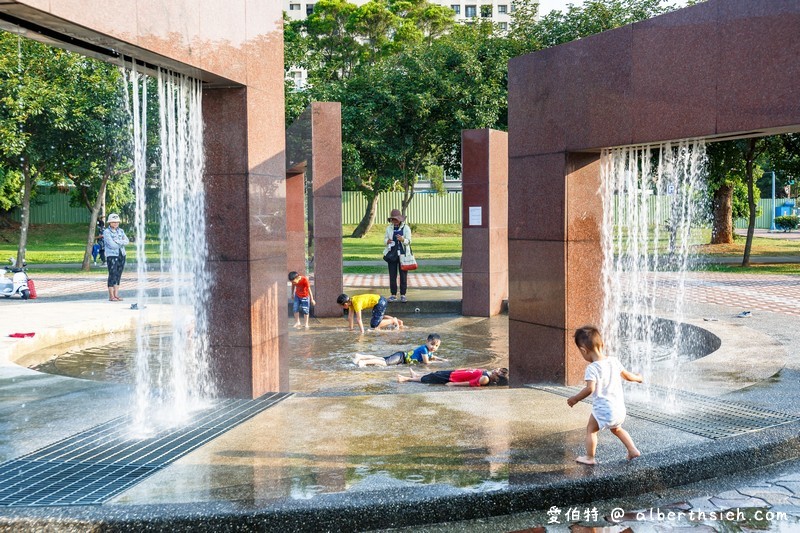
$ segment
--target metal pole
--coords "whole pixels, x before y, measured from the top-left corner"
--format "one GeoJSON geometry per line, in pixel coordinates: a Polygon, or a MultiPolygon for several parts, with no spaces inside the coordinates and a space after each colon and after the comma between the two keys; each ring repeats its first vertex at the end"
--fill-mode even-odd
{"type": "Polygon", "coordinates": [[[772,206],[771,221],[770,232],[776,232],[775,222],[776,202],[776,182],[775,171],[770,171],[772,175],[772,206]]]}

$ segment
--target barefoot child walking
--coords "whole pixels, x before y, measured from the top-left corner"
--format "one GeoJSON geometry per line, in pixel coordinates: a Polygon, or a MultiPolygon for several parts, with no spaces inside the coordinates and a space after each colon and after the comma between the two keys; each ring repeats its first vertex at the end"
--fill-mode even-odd
{"type": "Polygon", "coordinates": [[[584,359],[590,363],[585,372],[586,387],[566,401],[570,407],[591,395],[593,396],[592,413],[589,418],[586,433],[586,455],[578,457],[576,461],[583,464],[592,465],[598,464],[595,458],[597,442],[597,433],[602,429],[609,429],[627,448],[627,458],[631,460],[641,455],[629,434],[621,426],[626,416],[626,411],[623,394],[622,379],[633,382],[642,383],[642,376],[625,370],[620,361],[615,357],[607,357],[604,352],[604,345],[599,330],[592,326],[585,326],[576,330],[574,340],[584,359]]]}

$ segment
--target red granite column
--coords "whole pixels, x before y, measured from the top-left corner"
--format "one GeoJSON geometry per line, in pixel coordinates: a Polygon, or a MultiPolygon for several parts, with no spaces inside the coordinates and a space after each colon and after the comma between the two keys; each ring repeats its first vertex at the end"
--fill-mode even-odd
{"type": "Polygon", "coordinates": [[[462,314],[468,316],[492,316],[501,313],[503,301],[508,295],[508,133],[486,129],[462,131],[462,178],[463,182],[462,231],[462,314]]]}
{"type": "Polygon", "coordinates": [[[254,167],[248,162],[250,153],[242,148],[248,135],[247,118],[249,109],[261,95],[248,94],[247,88],[205,90],[203,111],[205,124],[207,228],[209,247],[209,271],[213,280],[214,294],[209,303],[209,317],[213,374],[221,395],[228,397],[256,397],[268,391],[288,390],[288,363],[286,359],[286,196],[283,154],[254,167]]]}
{"type": "Polygon", "coordinates": [[[602,303],[602,287],[599,282],[602,264],[601,240],[602,202],[597,192],[599,188],[599,154],[555,154],[510,159],[509,188],[515,191],[514,201],[509,204],[509,274],[509,345],[512,385],[543,381],[567,384],[581,383],[585,364],[572,340],[573,330],[581,325],[599,322],[602,303]]]}
{"type": "Polygon", "coordinates": [[[305,173],[291,174],[287,171],[286,188],[286,204],[287,250],[287,271],[296,271],[306,275],[306,247],[305,240],[306,236],[305,207],[305,173]]]}
{"type": "Polygon", "coordinates": [[[337,296],[343,292],[342,225],[342,155],[341,104],[337,102],[315,102],[311,104],[312,136],[312,196],[314,251],[314,277],[315,315],[321,317],[341,317],[341,308],[336,302],[337,296]]]}

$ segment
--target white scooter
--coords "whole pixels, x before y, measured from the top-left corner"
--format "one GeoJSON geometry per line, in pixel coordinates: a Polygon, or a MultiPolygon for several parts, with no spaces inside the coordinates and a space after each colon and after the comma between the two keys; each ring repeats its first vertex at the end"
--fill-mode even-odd
{"type": "Polygon", "coordinates": [[[0,294],[6,298],[16,295],[20,295],[23,300],[27,300],[31,297],[28,282],[29,278],[24,268],[16,268],[12,266],[3,266],[4,273],[0,278],[0,294]],[[11,278],[7,277],[9,273],[13,274],[11,278]]]}

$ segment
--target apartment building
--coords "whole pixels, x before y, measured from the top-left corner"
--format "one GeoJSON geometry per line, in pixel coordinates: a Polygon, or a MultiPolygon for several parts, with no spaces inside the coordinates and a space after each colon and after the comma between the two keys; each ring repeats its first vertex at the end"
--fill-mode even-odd
{"type": "MultiPolygon", "coordinates": [[[[498,24],[501,30],[507,30],[511,20],[511,14],[514,8],[512,0],[428,0],[432,3],[451,8],[454,12],[456,21],[466,23],[478,19],[488,19],[498,24]]],[[[291,20],[301,20],[305,18],[313,11],[315,1],[297,0],[283,0],[285,10],[291,20]]],[[[364,5],[369,0],[349,0],[353,5],[364,5]]]]}

